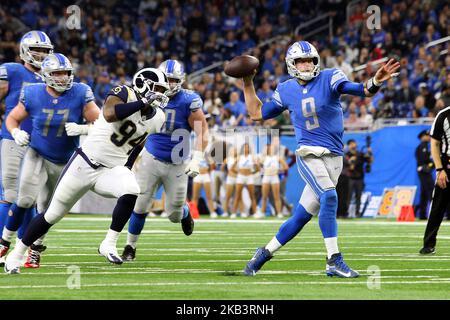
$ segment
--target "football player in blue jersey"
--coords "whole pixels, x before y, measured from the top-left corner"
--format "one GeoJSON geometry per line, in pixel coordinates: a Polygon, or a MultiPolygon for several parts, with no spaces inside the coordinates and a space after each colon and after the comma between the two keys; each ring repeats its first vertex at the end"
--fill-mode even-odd
{"type": "MultiPolygon", "coordinates": [[[[23,160],[19,179],[17,200],[10,208],[12,215],[8,217],[7,226],[3,231],[1,242],[9,244],[22,221],[26,210],[37,204],[38,213],[43,213],[47,209],[51,195],[56,185],[61,172],[79,144],[79,136],[68,135],[65,129],[66,124],[73,123],[94,122],[100,114],[100,109],[96,104],[92,89],[85,84],[73,82],[73,69],[69,60],[63,55],[58,53],[48,55],[42,63],[41,70],[45,84],[35,84],[24,87],[17,105],[9,114],[6,120],[6,126],[14,138],[17,145],[24,147],[29,145],[23,160]],[[32,120],[32,130],[30,135],[19,126],[28,118],[32,120]]],[[[42,245],[44,237],[40,237],[30,248],[27,261],[24,266],[30,268],[39,268],[40,254],[46,247],[42,245]]]]}
{"type": "MultiPolygon", "coordinates": [[[[42,83],[43,81],[39,73],[42,62],[47,55],[53,51],[53,46],[48,36],[43,31],[30,31],[21,38],[20,45],[20,57],[23,63],[5,63],[0,66],[0,100],[5,99],[5,119],[13,108],[18,104],[20,92],[24,86],[34,83],[42,83]]],[[[14,138],[8,131],[4,121],[2,125],[1,134],[2,138],[0,155],[1,159],[0,220],[0,234],[4,228],[11,204],[15,202],[17,198],[17,188],[20,165],[26,151],[26,147],[15,144],[14,138]]],[[[34,212],[34,208],[30,208],[25,214],[25,220],[17,235],[21,238],[23,231],[26,227],[34,212]]],[[[0,241],[0,265],[4,265],[4,256],[9,248],[9,242],[0,241]]],[[[27,119],[21,125],[21,129],[30,134],[32,126],[31,120],[27,119]]],[[[6,228],[12,228],[12,226],[6,226],[6,228]]]]}
{"type": "Polygon", "coordinates": [[[127,243],[122,254],[122,260],[127,261],[134,260],[136,251],[136,244],[152,204],[153,197],[162,184],[166,194],[165,211],[168,215],[169,220],[174,223],[181,223],[183,232],[188,236],[193,233],[194,222],[190,214],[188,205],[186,203],[188,176],[193,177],[199,175],[200,163],[204,158],[204,151],[208,142],[208,128],[202,108],[203,102],[197,93],[181,88],[186,75],[182,64],[175,60],[166,60],[158,68],[167,75],[170,87],[168,95],[170,99],[165,109],[166,119],[162,132],[154,134],[148,137],[136,177],[141,190],[129,223],[127,243]],[[190,155],[190,139],[192,129],[196,135],[196,141],[191,161],[185,164],[190,155]]]}
{"type": "Polygon", "coordinates": [[[292,217],[283,223],[275,237],[264,247],[259,248],[244,269],[244,275],[254,276],[265,263],[272,258],[273,254],[298,234],[311,217],[318,214],[319,225],[324,239],[327,252],[326,275],[348,278],[359,277],[358,272],[354,271],[344,262],[343,257],[338,248],[337,237],[337,223],[336,219],[337,203],[336,185],[343,166],[343,113],[340,101],[340,94],[348,94],[363,97],[373,96],[380,88],[383,82],[396,75],[400,64],[391,59],[382,67],[365,84],[350,82],[340,69],[328,69],[320,70],[320,57],[315,47],[306,41],[298,41],[289,47],[286,56],[287,69],[292,78],[279,84],[270,101],[263,104],[257,97],[253,83],[254,74],[244,78],[244,94],[248,113],[253,120],[262,120],[277,117],[283,110],[288,110],[294,127],[297,144],[296,151],[298,170],[306,185],[292,217]]]}

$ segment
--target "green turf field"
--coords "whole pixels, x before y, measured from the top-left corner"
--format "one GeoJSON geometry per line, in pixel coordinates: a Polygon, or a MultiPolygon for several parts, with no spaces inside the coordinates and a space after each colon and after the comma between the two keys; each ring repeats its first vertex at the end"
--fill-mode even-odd
{"type": "MultiPolygon", "coordinates": [[[[268,262],[256,277],[244,277],[239,274],[253,254],[256,247],[266,244],[276,232],[282,221],[274,218],[262,221],[248,220],[197,220],[194,234],[188,237],[183,234],[179,225],[171,223],[166,219],[149,218],[139,244],[136,261],[117,266],[111,265],[102,257],[97,254],[97,247],[103,238],[110,222],[109,216],[73,215],[67,217],[51,230],[46,240],[48,248],[44,254],[41,268],[37,270],[23,269],[21,275],[0,275],[0,286],[3,299],[219,299],[436,299],[450,299],[450,225],[447,221],[442,224],[435,256],[423,257],[418,254],[425,226],[425,222],[399,223],[382,220],[339,220],[340,247],[348,264],[360,272],[362,276],[356,279],[345,279],[325,277],[325,249],[316,218],[311,221],[300,234],[268,262]],[[67,285],[77,286],[76,277],[70,272],[80,270],[80,289],[69,289],[67,285]],[[381,270],[381,278],[377,278],[369,271],[369,267],[381,270]],[[380,280],[380,286],[377,290],[376,280],[380,280]]],[[[119,251],[121,252],[126,236],[124,232],[119,241],[119,251]]]]}

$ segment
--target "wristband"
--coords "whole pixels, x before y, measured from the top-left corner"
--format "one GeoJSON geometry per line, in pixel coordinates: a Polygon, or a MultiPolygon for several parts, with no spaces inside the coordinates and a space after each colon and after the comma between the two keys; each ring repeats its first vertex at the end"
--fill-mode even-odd
{"type": "Polygon", "coordinates": [[[380,85],[376,85],[374,82],[374,76],[367,81],[367,85],[366,87],[369,92],[373,94],[377,93],[381,87],[381,83],[380,85]]]}
{"type": "Polygon", "coordinates": [[[436,172],[442,171],[445,169],[443,168],[436,168],[436,172]]]}

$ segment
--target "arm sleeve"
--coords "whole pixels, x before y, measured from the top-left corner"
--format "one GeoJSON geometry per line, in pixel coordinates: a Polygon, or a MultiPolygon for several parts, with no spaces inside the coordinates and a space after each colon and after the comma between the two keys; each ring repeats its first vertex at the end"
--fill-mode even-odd
{"type": "Polygon", "coordinates": [[[333,69],[333,72],[331,76],[330,83],[331,89],[333,93],[338,94],[347,94],[365,97],[364,90],[364,86],[365,85],[349,81],[347,77],[342,70],[338,69],[333,69]]]}
{"type": "Polygon", "coordinates": [[[364,84],[360,83],[357,83],[349,81],[343,81],[345,82],[340,82],[340,83],[337,87],[337,92],[340,94],[348,94],[356,96],[365,97],[364,88],[364,84]]]}
{"type": "Polygon", "coordinates": [[[285,110],[287,109],[287,108],[283,106],[279,92],[278,88],[277,88],[272,96],[272,97],[271,101],[267,102],[262,105],[261,114],[262,112],[262,119],[265,120],[277,117],[279,115],[285,110]]]}

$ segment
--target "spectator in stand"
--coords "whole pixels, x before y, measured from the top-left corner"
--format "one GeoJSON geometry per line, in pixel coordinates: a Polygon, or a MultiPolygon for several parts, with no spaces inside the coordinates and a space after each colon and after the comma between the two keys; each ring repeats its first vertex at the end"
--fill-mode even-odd
{"type": "Polygon", "coordinates": [[[234,125],[241,126],[246,126],[246,123],[245,118],[247,114],[246,107],[244,103],[239,99],[239,95],[238,92],[232,92],[229,98],[229,102],[224,105],[224,109],[226,109],[230,110],[232,115],[236,118],[236,124],[234,125]]]}

